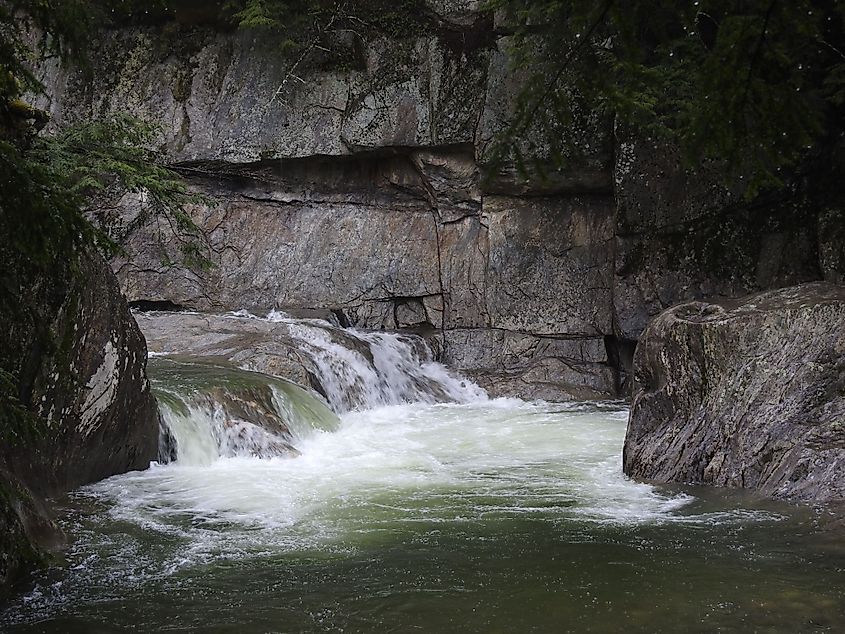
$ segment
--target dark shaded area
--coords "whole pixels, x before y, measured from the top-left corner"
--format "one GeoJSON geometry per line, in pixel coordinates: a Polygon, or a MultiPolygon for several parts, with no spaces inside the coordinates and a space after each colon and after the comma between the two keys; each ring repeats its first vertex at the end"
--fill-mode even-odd
{"type": "Polygon", "coordinates": [[[185,310],[185,307],[168,300],[137,300],[128,302],[129,309],[145,312],[151,311],[172,312],[177,312],[185,310]]]}
{"type": "Polygon", "coordinates": [[[621,338],[607,334],[604,339],[609,365],[614,369],[615,390],[618,395],[626,398],[631,395],[633,375],[633,362],[634,354],[637,344],[637,340],[621,338]]]}

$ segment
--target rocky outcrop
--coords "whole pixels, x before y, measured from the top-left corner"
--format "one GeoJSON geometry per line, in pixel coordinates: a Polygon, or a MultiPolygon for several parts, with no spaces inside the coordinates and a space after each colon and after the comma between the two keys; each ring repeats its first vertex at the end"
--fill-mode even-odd
{"type": "Polygon", "coordinates": [[[9,257],[8,280],[22,291],[15,306],[3,306],[3,369],[16,377],[18,392],[13,403],[3,396],[3,450],[0,460],[0,520],[7,529],[2,546],[0,580],[10,578],[34,560],[32,554],[55,538],[43,499],[120,472],[146,468],[157,454],[159,425],[157,409],[145,374],[146,346],[109,266],[101,255],[85,251],[74,260],[60,263],[51,274],[36,277],[9,257]]]}
{"type": "Polygon", "coordinates": [[[845,501],[845,287],[816,283],[767,292],[731,302],[682,304],[663,313],[648,326],[634,355],[636,388],[624,450],[624,469],[630,476],[651,481],[697,483],[755,489],[769,495],[821,502],[845,501]]]}
{"type": "Polygon", "coordinates": [[[185,356],[222,361],[246,370],[284,378],[300,385],[322,392],[316,369],[300,351],[301,344],[291,333],[288,325],[260,319],[240,318],[233,315],[220,315],[196,313],[141,312],[136,314],[136,318],[147,340],[151,354],[178,358],[185,356]]]}
{"type": "Polygon", "coordinates": [[[86,253],[81,256],[58,311],[49,321],[52,341],[36,343],[23,358],[22,366],[33,373],[24,388],[25,396],[40,426],[33,441],[14,445],[5,453],[7,465],[38,494],[51,495],[125,471],[146,468],[155,457],[158,437],[157,409],[145,374],[146,345],[108,266],[99,254],[86,253]]]}
{"type": "Polygon", "coordinates": [[[213,269],[204,270],[180,268],[182,242],[165,221],[148,218],[143,199],[128,196],[100,218],[126,246],[126,255],[113,263],[129,301],[156,302],[203,310],[326,309],[336,311],[342,323],[363,328],[437,330],[443,332],[445,362],[484,378],[493,391],[562,399],[574,396],[612,397],[616,380],[604,348],[605,335],[612,332],[613,212],[607,131],[598,134],[599,123],[587,119],[575,132],[595,145],[595,159],[582,169],[544,184],[521,182],[511,169],[484,189],[479,169],[491,140],[504,122],[516,89],[505,53],[497,51],[491,17],[474,2],[429,3],[437,26],[400,40],[372,38],[345,68],[325,68],[316,63],[296,69],[306,80],[285,82],[288,65],[266,36],[252,32],[222,33],[200,28],[126,30],[101,39],[92,58],[109,61],[84,81],[57,67],[44,74],[53,100],[38,104],[52,113],[54,125],[125,109],[162,125],[161,147],[197,190],[212,197],[217,204],[190,209],[213,269]],[[496,346],[501,339],[536,354],[517,357],[496,346]]]}
{"type": "MultiPolygon", "coordinates": [[[[37,103],[53,114],[53,125],[125,110],[161,125],[160,148],[196,189],[217,201],[190,209],[211,269],[180,267],[186,244],[167,222],[150,216],[143,197],[126,196],[100,218],[126,246],[126,256],[113,261],[123,289],[133,302],[163,302],[197,310],[314,309],[335,310],[344,324],[373,329],[415,328],[442,332],[445,362],[478,377],[495,393],[556,399],[613,397],[628,390],[631,349],[649,320],[667,307],[691,299],[729,297],[808,281],[841,279],[845,262],[837,235],[841,206],[790,195],[748,203],[733,188],[721,186],[711,165],[684,170],[677,152],[577,106],[574,123],[560,132],[583,152],[576,167],[529,180],[507,165],[482,177],[495,136],[508,122],[523,78],[509,66],[509,40],[477,2],[426,2],[432,21],[402,39],[375,37],[354,46],[338,41],[348,60],[335,66],[317,57],[296,67],[296,79],[289,78],[291,64],[264,34],[179,25],[104,33],[91,58],[104,61],[86,78],[56,66],[43,69],[51,100],[37,103]]],[[[528,131],[525,152],[542,154],[544,145],[538,130],[528,131]]]]}
{"type": "Polygon", "coordinates": [[[40,565],[45,561],[44,553],[40,547],[56,540],[59,536],[59,531],[49,518],[47,510],[36,502],[27,488],[20,484],[16,478],[7,472],[0,471],[0,599],[5,594],[5,590],[23,573],[40,565]]]}

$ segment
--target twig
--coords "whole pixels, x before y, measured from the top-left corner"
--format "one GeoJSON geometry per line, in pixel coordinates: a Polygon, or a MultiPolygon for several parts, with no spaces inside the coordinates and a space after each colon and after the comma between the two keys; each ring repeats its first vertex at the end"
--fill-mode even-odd
{"type": "Polygon", "coordinates": [[[347,1],[336,3],[331,17],[326,24],[319,28],[309,44],[302,52],[293,64],[289,67],[284,76],[281,83],[276,90],[268,103],[268,107],[277,99],[280,97],[290,79],[293,78],[299,80],[302,84],[307,83],[295,74],[295,72],[299,66],[310,54],[314,50],[320,48],[319,41],[324,34],[329,31],[346,6],[347,1]]]}

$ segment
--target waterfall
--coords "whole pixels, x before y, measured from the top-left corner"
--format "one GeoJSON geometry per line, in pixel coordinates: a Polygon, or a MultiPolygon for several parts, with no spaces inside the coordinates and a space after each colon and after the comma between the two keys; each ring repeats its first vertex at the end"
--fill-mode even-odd
{"type": "Polygon", "coordinates": [[[151,359],[149,369],[152,386],[159,403],[164,431],[159,453],[162,462],[177,460],[182,464],[207,465],[222,457],[273,457],[297,454],[296,444],[317,431],[334,431],[339,425],[339,419],[319,398],[298,386],[278,378],[194,359],[189,360],[151,359]]]}
{"type": "Polygon", "coordinates": [[[410,403],[466,403],[487,400],[487,394],[483,389],[437,362],[426,341],[418,335],[403,333],[369,332],[353,329],[344,329],[319,319],[296,319],[280,311],[272,311],[265,317],[258,317],[245,311],[227,314],[229,320],[259,320],[272,323],[280,329],[284,329],[309,367],[329,405],[337,413],[410,403]]]}
{"type": "Polygon", "coordinates": [[[370,409],[382,406],[416,402],[429,404],[441,402],[464,403],[487,399],[486,393],[472,382],[459,377],[434,360],[431,351],[420,336],[391,333],[366,333],[353,330],[341,331],[319,323],[300,322],[289,324],[290,334],[300,342],[302,351],[309,356],[316,368],[316,373],[328,401],[336,412],[370,409]]]}
{"type": "MultiPolygon", "coordinates": [[[[264,319],[241,311],[225,315],[227,320],[259,320],[271,323],[274,330],[281,330],[312,377],[316,393],[283,379],[247,370],[220,359],[171,354],[167,357],[155,356],[149,362],[150,378],[160,405],[162,424],[160,462],[177,461],[181,464],[208,465],[220,458],[293,456],[299,454],[298,446],[316,431],[335,431],[339,425],[339,414],[411,403],[466,403],[488,400],[484,390],[438,363],[425,340],[417,335],[360,331],[340,328],[322,320],[297,320],[275,310],[264,319]]],[[[242,365],[249,367],[248,357],[242,365]]]]}

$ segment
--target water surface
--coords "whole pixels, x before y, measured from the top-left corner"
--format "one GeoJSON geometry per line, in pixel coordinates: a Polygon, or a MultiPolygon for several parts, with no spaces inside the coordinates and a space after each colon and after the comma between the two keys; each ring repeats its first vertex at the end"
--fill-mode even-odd
{"type": "Polygon", "coordinates": [[[40,577],[35,590],[15,602],[0,618],[2,630],[14,632],[618,632],[790,632],[845,631],[845,540],[840,532],[823,529],[819,512],[735,493],[653,487],[628,481],[621,473],[620,457],[627,413],[620,405],[582,404],[558,405],[500,400],[461,404],[399,405],[343,414],[337,429],[318,429],[295,440],[300,455],[290,458],[224,457],[210,463],[185,461],[113,478],[81,490],[67,501],[63,523],[74,540],[65,564],[40,577]]]}

